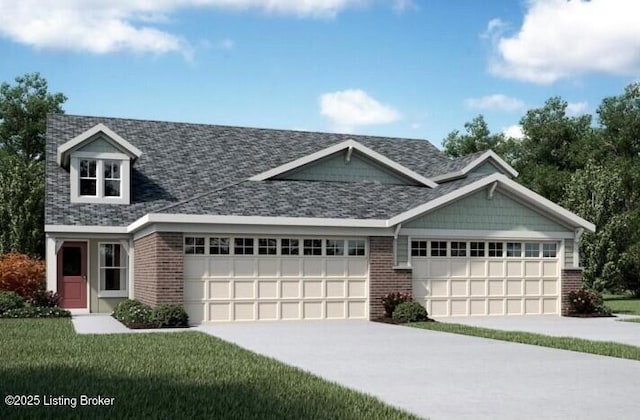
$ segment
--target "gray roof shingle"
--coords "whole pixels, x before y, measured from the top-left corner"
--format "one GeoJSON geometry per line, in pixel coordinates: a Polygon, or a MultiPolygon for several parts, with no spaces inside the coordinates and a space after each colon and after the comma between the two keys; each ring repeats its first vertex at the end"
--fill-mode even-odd
{"type": "Polygon", "coordinates": [[[125,226],[148,213],[161,212],[196,214],[228,214],[286,216],[376,218],[393,215],[432,199],[443,191],[456,188],[457,182],[452,182],[435,189],[371,184],[351,184],[290,181],[264,182],[243,182],[249,177],[349,139],[353,139],[426,177],[430,177],[449,172],[456,163],[427,141],[366,136],[264,129],[68,115],[49,115],[47,130],[47,167],[45,224],[70,225],[125,226]],[[57,147],[99,123],[102,123],[141,150],[144,154],[132,165],[132,205],[70,204],[69,172],[56,164],[57,147]]]}

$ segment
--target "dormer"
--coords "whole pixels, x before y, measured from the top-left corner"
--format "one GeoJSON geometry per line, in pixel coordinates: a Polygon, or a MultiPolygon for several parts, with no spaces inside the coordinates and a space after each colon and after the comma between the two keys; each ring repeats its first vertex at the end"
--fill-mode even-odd
{"type": "Polygon", "coordinates": [[[70,202],[75,203],[124,204],[130,204],[131,166],[141,156],[142,152],[103,124],[99,124],[58,147],[57,154],[57,163],[62,167],[68,170],[70,174],[70,202]]]}

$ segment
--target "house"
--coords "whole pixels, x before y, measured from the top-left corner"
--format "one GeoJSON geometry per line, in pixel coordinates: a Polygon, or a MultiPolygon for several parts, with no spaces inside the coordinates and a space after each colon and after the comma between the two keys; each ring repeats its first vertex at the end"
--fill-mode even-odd
{"type": "Polygon", "coordinates": [[[46,232],[47,287],[61,294],[63,306],[77,312],[110,312],[121,299],[134,298],[151,305],[164,303],[183,304],[193,322],[318,319],[367,319],[382,316],[381,295],[395,291],[410,292],[434,316],[562,314],[567,310],[567,292],[580,287],[578,241],[582,232],[595,230],[594,225],[515,182],[516,171],[491,150],[452,160],[427,141],[419,140],[51,114],[47,127],[46,232]]]}

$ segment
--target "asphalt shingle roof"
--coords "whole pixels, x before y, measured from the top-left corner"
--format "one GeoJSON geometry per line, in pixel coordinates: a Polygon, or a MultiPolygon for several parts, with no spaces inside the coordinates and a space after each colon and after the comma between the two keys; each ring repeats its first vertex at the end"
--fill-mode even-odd
{"type": "Polygon", "coordinates": [[[450,159],[428,141],[365,136],[152,121],[67,115],[49,115],[47,130],[47,166],[45,224],[65,225],[125,226],[148,213],[163,212],[167,213],[311,217],[386,218],[421,204],[460,186],[461,180],[442,185],[435,189],[373,184],[354,184],[323,182],[285,181],[246,182],[249,177],[349,139],[356,141],[426,177],[432,177],[465,165],[450,159]],[[99,123],[104,124],[143,152],[132,168],[132,205],[115,205],[70,203],[69,172],[56,164],[57,147],[99,123]]]}

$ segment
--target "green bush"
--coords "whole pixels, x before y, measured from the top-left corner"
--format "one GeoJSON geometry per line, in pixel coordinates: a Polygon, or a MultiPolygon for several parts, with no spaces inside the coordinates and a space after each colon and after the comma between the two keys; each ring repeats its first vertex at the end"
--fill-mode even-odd
{"type": "Polygon", "coordinates": [[[0,314],[4,313],[11,310],[18,309],[24,307],[25,303],[24,299],[16,293],[11,291],[0,291],[0,314]]]}
{"type": "Polygon", "coordinates": [[[569,314],[578,315],[591,315],[595,314],[606,315],[611,315],[611,310],[607,307],[604,304],[602,296],[598,293],[587,289],[579,289],[581,290],[572,291],[568,293],[569,303],[569,314]]]}
{"type": "Polygon", "coordinates": [[[178,305],[172,305],[164,304],[153,307],[150,320],[160,328],[173,327],[188,327],[188,315],[184,309],[184,308],[178,305]]]}
{"type": "Polygon", "coordinates": [[[31,295],[27,302],[32,306],[47,308],[58,307],[60,300],[60,296],[55,292],[43,290],[38,290],[31,295]]]}
{"type": "Polygon", "coordinates": [[[402,323],[423,321],[428,319],[428,314],[425,308],[417,302],[405,302],[398,305],[393,313],[392,317],[394,321],[402,323]]]}
{"type": "Polygon", "coordinates": [[[400,292],[392,292],[383,296],[380,300],[384,307],[386,317],[391,317],[395,310],[397,306],[405,302],[409,302],[413,301],[412,295],[410,293],[400,292]]]}
{"type": "Polygon", "coordinates": [[[131,328],[148,328],[153,327],[151,319],[152,310],[150,306],[144,304],[137,300],[132,300],[128,299],[119,303],[114,310],[113,316],[122,323],[131,328]]]}
{"type": "Polygon", "coordinates": [[[71,313],[69,311],[55,307],[24,306],[24,307],[12,309],[0,314],[0,318],[60,318],[71,317],[71,313]]]}

